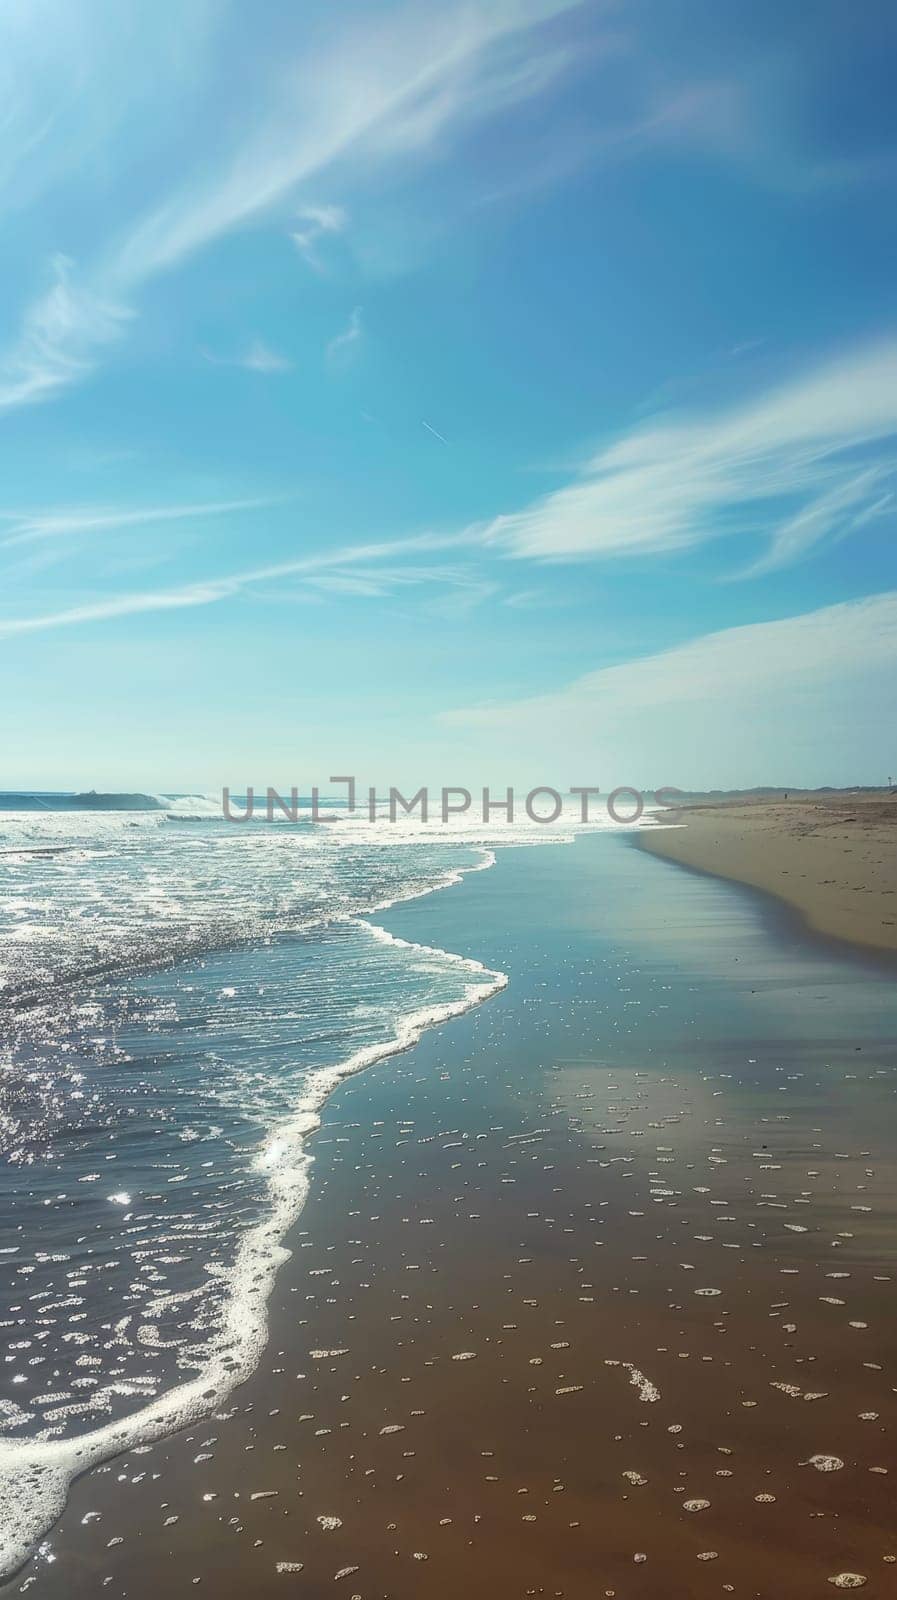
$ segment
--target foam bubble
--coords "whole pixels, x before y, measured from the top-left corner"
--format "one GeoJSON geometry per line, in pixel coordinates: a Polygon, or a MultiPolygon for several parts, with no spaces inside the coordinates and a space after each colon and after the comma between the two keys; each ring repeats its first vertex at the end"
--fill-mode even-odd
{"type": "Polygon", "coordinates": [[[282,1239],[299,1214],[307,1195],[311,1158],[304,1146],[308,1136],[319,1127],[321,1108],[337,1084],[371,1064],[412,1047],[429,1027],[448,1021],[490,997],[508,984],[507,975],[492,971],[476,960],[400,939],[374,924],[362,923],[376,939],[412,951],[440,957],[469,975],[459,999],[418,1009],[399,1020],[393,1038],[358,1050],[341,1063],[314,1073],[296,1109],[269,1139],[256,1161],[268,1181],[269,1213],[243,1235],[238,1245],[217,1334],[209,1347],[205,1368],[196,1378],[173,1388],[132,1415],[69,1440],[0,1441],[0,1582],[18,1570],[62,1512],[72,1480],[103,1461],[139,1445],[149,1444],[203,1418],[254,1371],[267,1338],[267,1304],[279,1266],[290,1256],[282,1239]]]}

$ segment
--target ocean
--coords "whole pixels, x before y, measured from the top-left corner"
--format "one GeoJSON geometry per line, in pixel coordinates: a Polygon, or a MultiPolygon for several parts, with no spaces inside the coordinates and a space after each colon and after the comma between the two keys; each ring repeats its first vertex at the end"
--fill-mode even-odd
{"type": "Polygon", "coordinates": [[[184,801],[159,813],[7,812],[2,819],[4,933],[3,1386],[0,1505],[4,1573],[33,1553],[19,1587],[46,1597],[126,1591],[135,1600],[210,1584],[217,1595],[280,1594],[296,1572],[306,1591],[396,1595],[509,1592],[630,1593],[634,1570],[646,1594],[790,1593],[809,1600],[840,1572],[866,1574],[868,1593],[886,1595],[893,1562],[893,1240],[897,1214],[893,965],[812,938],[766,898],[649,856],[629,832],[418,830],[397,825],[225,825],[209,806],[184,801]]]}
{"type": "Polygon", "coordinates": [[[302,1208],[309,1180],[307,1142],[328,1094],[342,1078],[416,1041],[425,1029],[483,1002],[505,985],[505,975],[469,956],[397,938],[371,918],[400,902],[432,894],[494,864],[496,845],[569,841],[579,829],[566,816],[557,826],[370,824],[330,810],[328,823],[226,822],[213,799],[163,798],[152,811],[85,806],[70,796],[8,796],[0,813],[0,1318],[8,1350],[0,1381],[0,1505],[7,1531],[0,1565],[13,1568],[60,1511],[71,1476],[112,1453],[153,1440],[217,1404],[253,1369],[266,1336],[266,1306],[288,1229],[302,1208]]]}

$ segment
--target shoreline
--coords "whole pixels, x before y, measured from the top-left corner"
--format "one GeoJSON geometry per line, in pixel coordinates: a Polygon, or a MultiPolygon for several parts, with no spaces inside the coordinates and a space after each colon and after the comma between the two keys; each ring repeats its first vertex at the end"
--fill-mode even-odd
{"type": "Polygon", "coordinates": [[[307,1145],[320,1128],[327,1102],[344,1081],[416,1047],[428,1030],[439,1028],[499,994],[509,981],[505,973],[489,969],[473,957],[396,937],[386,928],[369,920],[462,884],[467,875],[490,871],[497,863],[493,850],[476,846],[481,859],[453,869],[438,882],[382,901],[347,918],[382,942],[441,957],[470,974],[463,994],[457,1000],[408,1012],[391,1038],[365,1047],[332,1066],[319,1068],[289,1119],[270,1132],[257,1154],[258,1164],[269,1170],[270,1210],[243,1236],[233,1269],[233,1283],[218,1335],[210,1346],[205,1366],[195,1378],[177,1383],[128,1416],[62,1439],[0,1438],[0,1587],[15,1581],[64,1512],[73,1485],[86,1473],[129,1452],[154,1445],[206,1420],[253,1376],[268,1340],[268,1309],[278,1270],[290,1256],[284,1240],[298,1225],[307,1200],[313,1156],[307,1145]]]}
{"type": "Polygon", "coordinates": [[[804,797],[746,802],[695,803],[668,813],[670,824],[639,832],[635,840],[638,849],[692,872],[745,887],[789,913],[804,934],[839,945],[844,952],[876,957],[891,963],[897,956],[897,798],[840,795],[830,798],[804,797]]]}
{"type": "Polygon", "coordinates": [[[43,1600],[111,1591],[149,1600],[166,1584],[187,1595],[198,1581],[227,1600],[242,1594],[331,1593],[417,1600],[423,1580],[432,1595],[554,1592],[579,1600],[608,1588],[654,1600],[675,1591],[710,1600],[729,1579],[763,1597],[788,1591],[809,1600],[839,1571],[864,1572],[873,1600],[897,1559],[887,1490],[897,1463],[886,1429],[863,1419],[888,1414],[897,1168],[884,1135],[893,1094],[892,989],[874,969],[848,968],[781,935],[735,890],[673,873],[662,926],[657,926],[655,866],[611,838],[578,841],[573,849],[502,851],[494,871],[469,875],[449,893],[399,905],[388,915],[389,936],[450,949],[510,975],[508,988],[335,1089],[309,1142],[313,1180],[270,1299],[268,1340],[257,1370],[210,1417],[80,1477],[46,1548],[29,1571],[43,1600]],[[811,1458],[836,1449],[844,1467],[820,1476],[811,1458]],[[808,983],[838,1004],[795,1008],[808,983]]]}

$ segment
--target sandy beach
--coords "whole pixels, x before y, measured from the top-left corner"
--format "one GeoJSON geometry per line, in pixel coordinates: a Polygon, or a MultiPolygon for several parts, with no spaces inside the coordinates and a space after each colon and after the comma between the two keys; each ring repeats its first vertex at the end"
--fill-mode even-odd
{"type": "Polygon", "coordinates": [[[894,1105],[893,984],[884,970],[825,951],[738,889],[649,858],[625,838],[601,837],[566,847],[502,851],[495,869],[384,918],[395,934],[476,955],[510,975],[503,993],[344,1084],[329,1098],[315,1139],[311,1189],[270,1300],[270,1336],[256,1373],[205,1421],[106,1463],[73,1484],[67,1511],[16,1582],[35,1596],[196,1594],[385,1597],[550,1595],[571,1600],[735,1596],[809,1600],[859,1580],[870,1597],[894,1593],[894,1229],[897,1224],[897,1162],[890,1133],[894,1105]]]}
{"type": "Polygon", "coordinates": [[[0,545],[0,1600],[828,1600],[841,1589],[897,1600],[897,750],[891,749],[897,676],[897,332],[895,312],[897,2],[743,5],[694,0],[349,0],[343,4],[10,0],[0,10],[0,181],[6,206],[0,397],[5,443],[0,545]]]}
{"type": "Polygon", "coordinates": [[[897,796],[878,792],[840,793],[692,804],[677,810],[669,820],[677,825],[638,835],[643,849],[682,865],[741,883],[777,897],[799,915],[809,929],[872,950],[897,952],[897,796]]]}

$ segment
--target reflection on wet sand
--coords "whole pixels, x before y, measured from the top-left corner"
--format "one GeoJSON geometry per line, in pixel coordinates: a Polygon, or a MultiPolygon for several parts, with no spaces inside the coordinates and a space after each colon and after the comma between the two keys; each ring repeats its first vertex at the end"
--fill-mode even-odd
{"type": "Polygon", "coordinates": [[[335,1092],[317,1135],[310,1197],[272,1301],[271,1338],[257,1375],[210,1421],[82,1479],[45,1554],[24,1581],[43,1594],[191,1592],[198,1582],[217,1594],[390,1595],[808,1596],[859,1586],[874,1596],[894,1593],[894,1233],[897,1209],[893,984],[885,973],[844,965],[781,935],[734,891],[669,870],[614,840],[507,856],[495,870],[432,902],[389,915],[390,928],[474,955],[511,975],[505,993],[335,1092]],[[670,875],[663,925],[645,922],[658,873],[670,875]]]}

